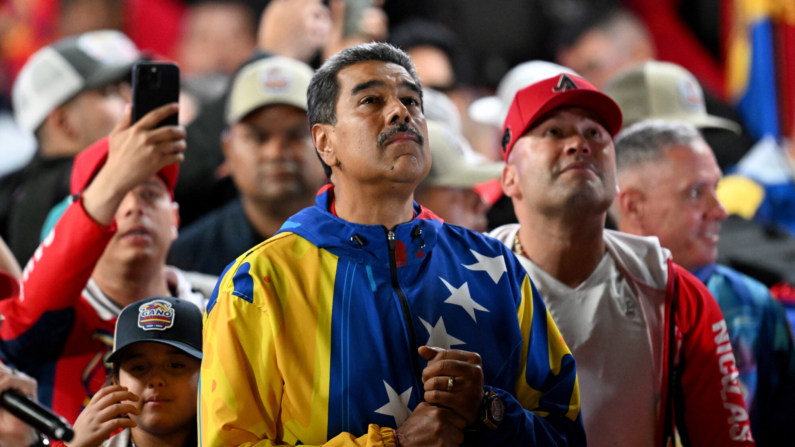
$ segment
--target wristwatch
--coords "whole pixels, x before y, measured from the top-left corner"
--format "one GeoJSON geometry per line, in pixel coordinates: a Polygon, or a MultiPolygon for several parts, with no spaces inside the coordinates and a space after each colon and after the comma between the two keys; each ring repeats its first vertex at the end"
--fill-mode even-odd
{"type": "Polygon", "coordinates": [[[493,430],[497,429],[501,422],[504,416],[504,403],[497,393],[490,389],[484,389],[484,395],[480,409],[480,423],[488,429],[493,430]]]}

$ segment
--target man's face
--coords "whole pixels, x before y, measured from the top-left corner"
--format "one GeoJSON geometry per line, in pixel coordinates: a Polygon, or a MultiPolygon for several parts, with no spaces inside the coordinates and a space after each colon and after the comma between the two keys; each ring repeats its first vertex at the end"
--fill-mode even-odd
{"type": "Polygon", "coordinates": [[[322,187],[326,180],[322,167],[316,157],[305,111],[293,106],[280,104],[266,106],[257,110],[232,127],[229,134],[224,140],[224,152],[228,169],[237,187],[243,196],[258,202],[273,204],[294,200],[308,195],[313,196],[322,187]]]}
{"type": "Polygon", "coordinates": [[[479,232],[485,232],[487,228],[487,221],[486,214],[489,207],[479,194],[469,188],[454,188],[431,186],[419,188],[415,196],[416,201],[432,211],[446,222],[452,224],[460,226],[479,232]]]}
{"type": "Polygon", "coordinates": [[[126,194],[115,215],[117,231],[109,243],[100,262],[106,260],[125,263],[136,261],[163,261],[170,246],[177,236],[178,214],[177,206],[171,199],[170,194],[163,180],[155,175],[145,182],[136,186],[126,194]]]}
{"type": "Polygon", "coordinates": [[[432,46],[422,45],[410,49],[406,52],[410,55],[418,76],[424,86],[436,89],[445,92],[451,89],[455,84],[455,75],[450,61],[446,54],[441,50],[432,46]]]}
{"type": "Polygon", "coordinates": [[[578,108],[567,108],[554,111],[538,122],[515,143],[503,178],[512,170],[517,177],[520,191],[505,191],[516,199],[518,194],[526,201],[530,209],[544,213],[557,214],[575,209],[590,212],[602,213],[608,209],[616,195],[615,152],[611,136],[591,112],[578,108]]]}
{"type": "Polygon", "coordinates": [[[249,58],[256,43],[255,33],[245,5],[236,3],[218,3],[204,2],[191,7],[185,19],[183,36],[180,46],[180,62],[184,72],[198,74],[226,73],[230,75],[249,58]]]}
{"type": "Polygon", "coordinates": [[[71,117],[70,120],[73,124],[79,140],[79,146],[83,148],[87,147],[103,137],[107,136],[121,119],[126,105],[129,101],[129,85],[125,83],[120,83],[84,92],[78,95],[67,104],[67,110],[71,117]]]}
{"type": "Polygon", "coordinates": [[[420,88],[404,68],[396,64],[377,61],[367,61],[350,66],[338,72],[339,96],[336,108],[337,123],[333,125],[319,124],[315,126],[314,133],[316,145],[327,164],[337,164],[323,152],[331,150],[341,164],[331,177],[337,183],[334,176],[341,176],[355,184],[364,185],[390,183],[419,184],[428,174],[431,164],[430,152],[427,142],[427,127],[421,106],[420,88]]]}
{"type": "Polygon", "coordinates": [[[644,188],[645,201],[642,226],[645,234],[658,236],[662,245],[672,251],[674,261],[688,269],[694,269],[714,262],[717,257],[717,246],[721,222],[726,218],[727,214],[717,199],[715,191],[721,173],[711,149],[705,142],[700,141],[691,147],[683,146],[675,146],[665,150],[665,163],[657,164],[649,168],[656,171],[656,181],[653,187],[644,188]]]}
{"type": "Polygon", "coordinates": [[[653,57],[649,42],[626,42],[627,39],[639,39],[634,33],[623,33],[621,37],[609,35],[603,31],[595,29],[586,33],[572,46],[559,54],[557,59],[559,63],[572,69],[593,84],[597,88],[602,89],[609,81],[615,75],[626,68],[646,61],[653,57]]]}

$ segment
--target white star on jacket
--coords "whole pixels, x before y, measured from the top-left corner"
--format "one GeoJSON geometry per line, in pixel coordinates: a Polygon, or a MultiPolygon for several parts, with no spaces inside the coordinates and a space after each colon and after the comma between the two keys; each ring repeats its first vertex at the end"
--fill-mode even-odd
{"type": "Polygon", "coordinates": [[[466,343],[448,334],[442,317],[441,316],[434,327],[432,325],[421,318],[419,319],[430,335],[428,340],[425,345],[431,347],[436,347],[448,350],[454,345],[466,344],[466,343]]]}
{"type": "Polygon", "coordinates": [[[504,256],[488,257],[470,249],[470,250],[477,260],[477,263],[470,265],[461,265],[472,271],[483,271],[487,272],[496,285],[498,283],[503,273],[507,272],[504,256]]]}
{"type": "Polygon", "coordinates": [[[386,381],[384,381],[389,401],[389,403],[374,411],[380,414],[394,417],[396,422],[396,427],[400,427],[410,415],[411,411],[408,407],[413,386],[399,395],[386,381]]]}
{"type": "Polygon", "coordinates": [[[449,304],[460,305],[472,318],[477,323],[475,311],[476,310],[488,312],[490,311],[473,300],[469,291],[467,281],[460,288],[456,288],[442,278],[440,277],[441,280],[452,294],[444,302],[449,304]]]}

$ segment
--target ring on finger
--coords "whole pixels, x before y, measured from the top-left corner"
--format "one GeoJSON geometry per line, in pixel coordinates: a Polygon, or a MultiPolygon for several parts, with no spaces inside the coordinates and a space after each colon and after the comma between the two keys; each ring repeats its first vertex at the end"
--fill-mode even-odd
{"type": "Polygon", "coordinates": [[[447,392],[452,392],[455,384],[455,378],[454,376],[450,376],[448,377],[447,388],[447,392]]]}

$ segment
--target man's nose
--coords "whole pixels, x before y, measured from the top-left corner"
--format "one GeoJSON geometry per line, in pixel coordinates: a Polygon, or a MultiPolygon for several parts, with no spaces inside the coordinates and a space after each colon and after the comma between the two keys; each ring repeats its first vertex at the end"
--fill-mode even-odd
{"type": "Polygon", "coordinates": [[[388,121],[390,124],[409,123],[413,120],[407,108],[398,98],[391,98],[388,103],[387,108],[388,117],[388,121]]]}
{"type": "Polygon", "coordinates": [[[126,195],[119,207],[119,210],[123,216],[139,215],[143,214],[143,199],[139,197],[140,196],[133,191],[129,191],[126,195]]]}
{"type": "Polygon", "coordinates": [[[284,139],[279,137],[274,136],[261,143],[259,150],[259,154],[261,158],[268,160],[281,159],[286,155],[287,145],[284,139]]]}
{"type": "Polygon", "coordinates": [[[728,216],[727,212],[718,199],[716,191],[712,191],[708,200],[710,201],[708,211],[708,215],[713,219],[719,221],[725,220],[728,216]]]}
{"type": "Polygon", "coordinates": [[[566,154],[572,156],[580,154],[585,155],[592,155],[592,150],[586,138],[578,132],[573,132],[565,141],[565,150],[566,154]]]}

